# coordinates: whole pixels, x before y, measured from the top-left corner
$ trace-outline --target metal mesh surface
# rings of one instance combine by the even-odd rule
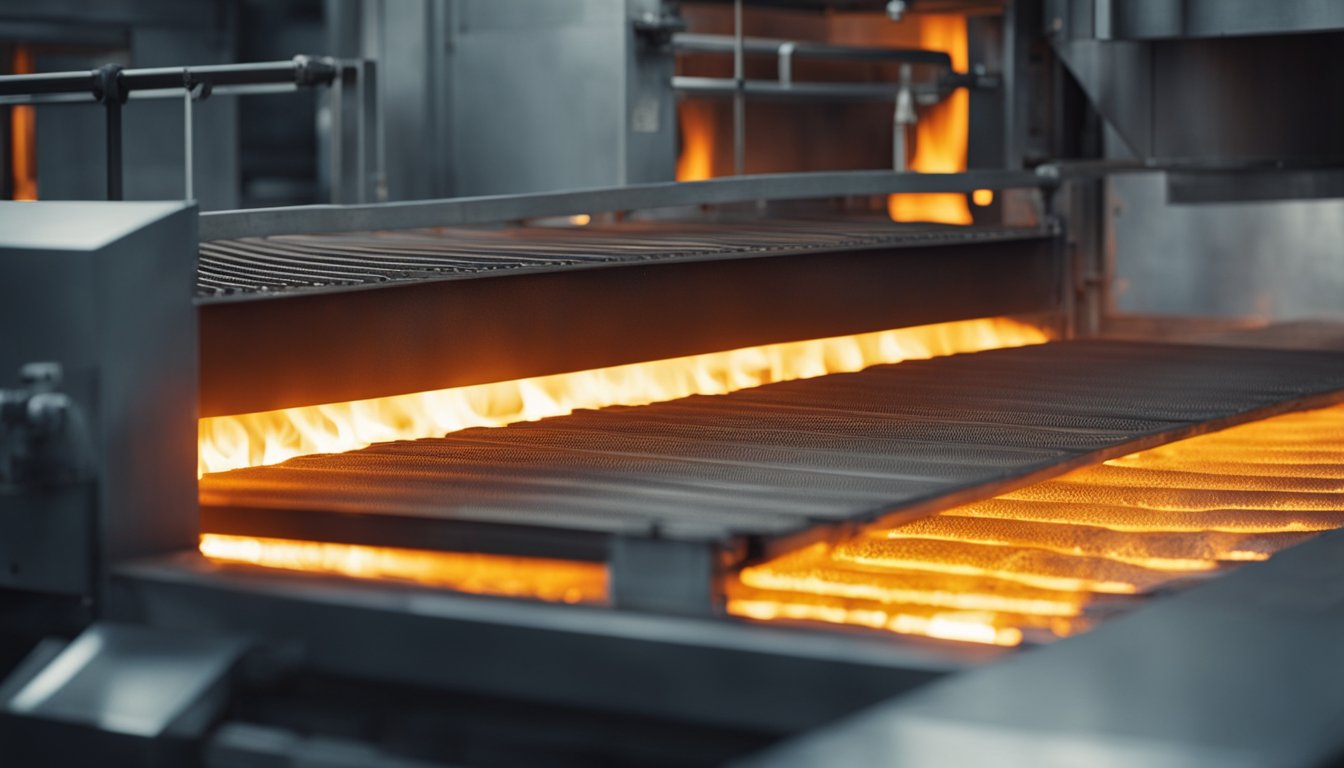
[[[990,496],[1025,482],[1165,439],[1175,439],[1344,388],[1344,354],[1118,342],[1066,342],[874,367],[861,372],[777,384],[720,396],[698,397],[640,407],[617,407],[499,428],[466,430],[437,439],[382,444],[351,453],[303,457],[279,464],[205,476],[200,484],[207,530],[265,535],[274,531],[240,529],[271,518],[319,539],[331,512],[374,528],[400,518],[446,527],[483,525],[530,530],[524,550],[546,549],[536,530],[780,544],[834,525],[865,522],[917,505],[929,508]],[[243,509],[267,510],[266,515],[242,514]]]
[[[842,221],[773,220],[767,223],[689,223],[643,222],[574,228],[516,227],[501,229],[439,229],[328,235],[292,235],[203,242],[199,252],[197,294],[204,298],[243,294],[282,292],[316,288],[361,286],[432,279],[461,279],[505,272],[541,271],[618,263],[829,250],[842,250],[1035,237],[1043,233],[1037,229],[896,224],[884,219],[848,218]]]

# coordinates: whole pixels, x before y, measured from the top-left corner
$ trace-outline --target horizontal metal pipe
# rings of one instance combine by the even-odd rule
[[[179,88],[189,85],[229,86],[277,84],[320,85],[330,84],[347,65],[334,60],[300,56],[287,61],[120,70],[118,81],[122,92]],[[29,96],[94,93],[97,77],[93,71],[0,76],[0,96]]]
[[[97,81],[97,74],[93,71],[29,74],[0,76],[0,96],[21,95],[43,95],[48,94],[92,92]]]
[[[951,69],[951,59],[947,52],[919,49],[848,46],[789,40],[745,37],[742,41],[743,53],[749,55],[777,55],[781,46],[792,45],[795,58],[837,59],[871,61],[893,61],[932,65]],[[730,35],[681,33],[673,35],[673,46],[677,52],[698,53],[732,54],[734,50],[734,37]]]
[[[802,82],[792,79],[788,82],[765,80],[747,80],[742,85],[742,92],[754,96],[785,98],[890,101],[898,95],[903,87],[898,83]],[[697,95],[720,96],[733,95],[737,90],[735,81],[730,78],[675,76],[672,82],[674,90]],[[942,95],[939,88],[931,84],[911,84],[908,89],[920,97],[938,97]]]

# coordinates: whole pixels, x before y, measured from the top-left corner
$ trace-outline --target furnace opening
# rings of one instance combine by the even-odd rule
[[[1049,331],[1011,318],[984,318],[822,339],[775,344],[601,369],[350,402],[298,407],[266,412],[200,419],[199,474],[278,463],[295,456],[356,450],[377,442],[433,437],[470,427],[497,426],[567,414],[576,410],[658,402],[700,394],[722,394],[765,384],[859,370],[873,365],[1047,342]]]

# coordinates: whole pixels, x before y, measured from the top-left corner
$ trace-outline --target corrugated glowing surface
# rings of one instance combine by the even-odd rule
[[[729,612],[749,618],[811,620],[886,629],[894,632],[1014,646],[1024,639],[1047,640],[1081,631],[1109,612],[1126,607],[1138,597],[1212,575],[1242,562],[1262,560],[1319,532],[1344,526],[1344,405],[1280,416],[1152,449],[898,527],[871,531],[839,544],[819,544],[742,571],[729,585]]]
[[[607,595],[607,571],[601,563],[469,553],[446,552],[215,534],[203,534],[200,543],[200,552],[215,561],[351,577],[402,581],[472,593],[571,603],[604,601]]]

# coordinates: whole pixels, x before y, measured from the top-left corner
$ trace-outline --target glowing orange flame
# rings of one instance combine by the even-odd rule
[[[214,534],[203,534],[200,540],[199,550],[207,557],[218,562],[363,578],[405,581],[469,593],[528,598],[569,603],[605,601],[607,593],[607,576],[605,566],[598,563],[467,553],[446,552]]]
[[[470,427],[497,426],[567,414],[577,409],[647,404],[700,394],[722,394],[763,384],[859,370],[873,365],[1044,342],[1049,338],[1041,329],[1009,319],[990,318],[756,347],[542,377],[356,401],[202,419],[199,424],[199,473],[278,463],[299,455],[353,451],[377,442],[435,437]]]
[[[897,527],[866,532],[840,544],[818,544],[743,570],[727,584],[729,612],[749,618],[806,620],[848,624],[918,635],[1004,645],[1018,644],[1028,633],[1043,640],[1084,630],[1092,623],[1088,611],[1125,598],[1110,595],[1141,594],[1250,561],[1262,560],[1319,532],[1344,527],[1344,405],[1276,417],[1159,447]]]
[[[678,120],[680,125],[682,146],[677,160],[675,176],[677,181],[697,181],[709,179],[713,176],[713,133],[714,127],[710,104],[691,100],[682,100],[678,105]]]
[[[956,89],[942,103],[921,111],[915,127],[914,153],[907,167],[914,171],[930,173],[949,173],[965,171],[969,128],[969,96],[965,89]],[[971,224],[972,217],[964,195],[953,193],[932,194],[897,194],[888,196],[888,214],[893,221],[904,222],[918,221],[954,224]],[[912,16],[911,20],[918,20],[921,48],[948,52],[951,59],[953,70],[967,72],[969,61],[966,20],[964,16],[935,14]]]
[[[36,151],[35,143],[36,135],[34,106],[29,105],[11,106],[10,115],[11,151],[12,165],[11,172],[14,200],[29,201],[37,200]],[[16,46],[13,52],[12,61],[12,72],[16,74],[28,74],[34,72],[34,64],[31,52],[26,46]]]
[[[728,611],[733,614],[760,621],[779,620],[814,621],[859,626],[939,639],[1014,647],[1022,642],[1023,637],[1021,628],[1010,626],[996,626],[998,615],[976,612],[932,611],[923,613],[909,610],[891,611],[878,606],[848,605],[832,600],[810,602],[806,600],[784,601],[735,597],[728,601]]]

